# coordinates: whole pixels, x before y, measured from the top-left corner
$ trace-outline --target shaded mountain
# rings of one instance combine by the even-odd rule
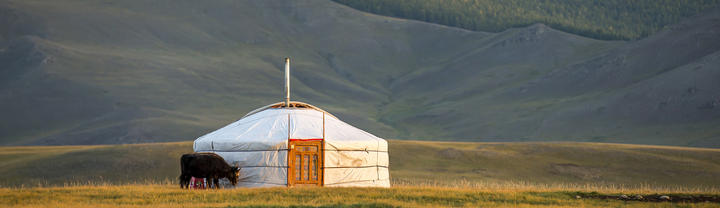
[[[293,99],[311,103],[327,110],[350,123],[382,137],[463,140],[544,140],[597,141],[704,146],[720,146],[718,129],[717,84],[719,12],[709,12],[640,41],[628,42],[595,40],[561,32],[541,24],[495,33],[476,32],[427,23],[371,15],[328,1],[217,1],[201,2],[185,1],[123,2],[26,1],[0,0],[0,36],[0,144],[106,144],[190,140],[241,117],[251,110],[282,98],[282,57],[292,57]]]
[[[0,108],[4,117],[0,124],[0,140],[6,144],[75,144],[126,143],[191,139],[240,117],[250,110],[278,100],[282,93],[282,73],[279,68],[284,56],[293,57],[293,98],[317,104],[353,122],[382,134],[393,135],[393,128],[374,120],[375,104],[388,99],[389,94],[385,87],[393,75],[398,76],[410,70],[425,50],[434,51],[426,54],[443,54],[487,36],[483,33],[472,32],[424,23],[370,16],[330,2],[318,1],[285,2],[281,1],[235,2],[230,1],[192,2],[161,1],[148,5],[142,2],[81,2],[5,1],[2,9],[18,16],[6,29],[8,46],[1,53],[3,81],[0,91]],[[18,24],[30,28],[25,32],[16,30]],[[437,38],[449,40],[438,43],[431,41]],[[33,17],[29,21],[21,17]]]
[[[562,31],[597,39],[612,40],[634,40],[646,37],[660,30],[665,26],[679,22],[684,18],[699,14],[707,9],[711,9],[720,5],[720,1],[714,0],[692,1],[657,0],[639,0],[631,2],[620,0],[603,0],[573,1],[551,0],[544,1],[506,0],[468,0],[458,1],[430,0],[332,0],[359,10],[381,15],[418,20],[479,31],[491,31],[498,32],[517,27],[523,27],[536,23],[544,23]]]
[[[669,144],[680,141],[686,145],[705,146],[720,146],[720,135],[714,126],[720,125],[720,113],[717,93],[720,89],[719,63],[720,45],[720,14],[717,10],[683,22],[647,39],[628,43],[586,60],[558,67],[551,67],[537,76],[518,83],[504,80],[499,85],[473,89],[484,89],[487,93],[471,92],[453,96],[446,93],[444,97],[434,97],[436,104],[428,101],[425,112],[443,112],[436,114],[416,114],[403,120],[423,120],[422,116],[430,116],[429,120],[446,120],[437,129],[444,129],[452,137],[463,137],[469,135],[490,140],[499,140],[511,138],[518,140],[570,140],[635,143]],[[456,79],[480,80],[484,72],[466,68],[464,72],[470,74],[447,78],[447,82],[439,84],[449,89],[461,89],[469,84],[457,84]],[[426,77],[451,76],[457,73],[445,73],[441,70],[433,74],[425,74]],[[467,106],[477,106],[474,111],[456,111],[455,115],[446,113]],[[415,83],[403,84],[410,87],[427,81],[419,77]],[[533,69],[542,69],[542,61],[534,61]],[[556,50],[545,54],[562,54]],[[461,98],[453,103],[447,103],[454,98]],[[416,132],[422,128],[408,131]]]

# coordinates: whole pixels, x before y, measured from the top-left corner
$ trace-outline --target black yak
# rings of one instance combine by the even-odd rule
[[[220,178],[228,178],[232,185],[236,185],[238,181],[240,168],[236,166],[231,166],[220,156],[214,153],[191,153],[182,155],[181,160],[181,167],[180,184],[181,188],[188,188],[191,177],[200,178],[208,178],[208,187],[213,184],[215,188],[219,188],[218,183]]]

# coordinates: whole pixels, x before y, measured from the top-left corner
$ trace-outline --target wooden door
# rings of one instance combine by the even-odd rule
[[[322,139],[314,140],[295,140],[291,139],[289,143],[288,166],[289,164],[288,173],[288,182],[289,186],[323,186],[323,143]]]

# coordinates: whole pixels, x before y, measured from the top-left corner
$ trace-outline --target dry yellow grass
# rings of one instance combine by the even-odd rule
[[[538,186],[527,183],[474,184],[470,187],[396,186],[391,188],[246,188],[215,190],[185,190],[178,188],[175,184],[163,183],[149,184],[105,185],[101,184],[85,185],[73,185],[54,187],[0,188],[0,207],[186,207],[622,207],[626,206],[637,207],[719,207],[719,203],[684,203],[626,202],[618,200],[592,199],[574,199],[575,194],[596,190],[601,193],[610,194],[677,194],[679,190],[663,189],[655,189],[651,187],[637,187],[633,189],[616,189],[591,185],[572,187],[572,185],[560,186]],[[720,194],[715,190],[695,190],[699,193],[716,196]]]

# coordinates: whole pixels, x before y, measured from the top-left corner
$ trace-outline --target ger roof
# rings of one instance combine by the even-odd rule
[[[288,139],[294,139],[302,140],[307,139],[323,139],[325,143],[325,148],[330,150],[387,151],[387,141],[350,125],[321,109],[306,103],[292,101],[288,107],[282,102],[265,106],[252,111],[238,120],[224,127],[202,136],[195,141],[194,146],[195,151],[271,151],[287,149]]]
[[[293,108],[300,108],[300,109],[304,108],[311,109],[319,111],[336,118],[335,116],[317,107],[303,102],[295,101],[290,101],[288,105],[286,107],[284,102],[279,102],[261,107],[261,108],[256,109],[246,114],[243,118],[247,117],[261,111],[271,108],[283,108],[288,107]]]

